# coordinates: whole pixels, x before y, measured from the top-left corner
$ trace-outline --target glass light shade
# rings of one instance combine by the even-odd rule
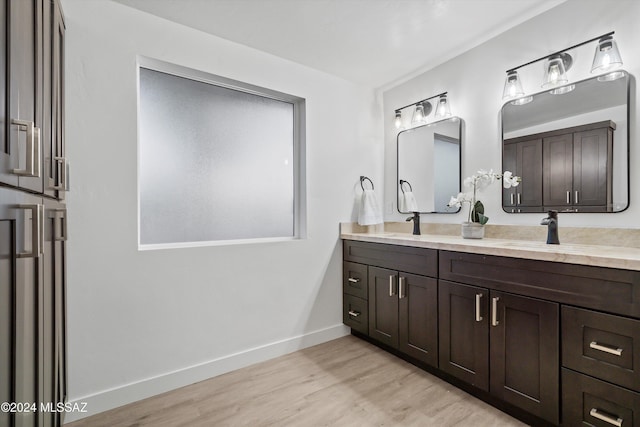
[[[548,92],[553,95],[557,95],[569,93],[575,89],[575,84],[572,84],[568,85],[555,88]]]
[[[442,95],[439,99],[438,103],[436,107],[435,117],[438,119],[445,118],[451,116],[450,107],[448,103],[447,96],[448,95]]]
[[[524,91],[517,71],[510,71],[507,75],[504,87],[503,94],[503,99],[507,99],[516,98],[524,95]]]
[[[621,67],[623,63],[616,43],[612,36],[607,36],[600,39],[596,48],[591,70],[592,73],[606,72]]]
[[[394,124],[396,128],[396,129],[400,129],[402,126],[402,115],[401,111],[396,111],[395,114]]]
[[[607,82],[616,80],[625,76],[626,74],[624,71],[620,70],[616,71],[614,71],[597,77],[597,80],[601,82]]]
[[[545,64],[545,72],[544,74],[542,88],[548,88],[567,83],[568,81],[566,74],[565,66],[562,57],[559,55],[554,55],[547,60]]]
[[[511,101],[510,104],[515,105],[524,105],[529,103],[533,101],[533,96],[527,96],[525,97],[524,97]]]
[[[426,122],[426,116],[423,103],[419,103],[418,105],[417,103],[415,110],[413,114],[411,123],[415,125],[416,124],[421,124]]]

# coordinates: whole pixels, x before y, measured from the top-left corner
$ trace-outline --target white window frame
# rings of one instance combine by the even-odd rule
[[[137,117],[140,117],[140,69],[143,68],[246,93],[293,104],[293,192],[294,200],[293,225],[294,231],[292,236],[225,240],[218,240],[153,244],[145,244],[141,243],[140,168],[140,133],[139,122],[137,128],[137,212],[138,250],[147,250],[166,249],[243,244],[249,244],[297,240],[306,239],[307,235],[306,222],[306,129],[306,102],[304,98],[265,88],[175,64],[148,57],[138,56],[136,63],[137,101]],[[256,220],[260,220],[258,215]]]

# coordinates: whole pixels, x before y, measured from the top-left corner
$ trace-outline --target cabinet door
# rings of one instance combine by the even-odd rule
[[[14,402],[14,385],[15,380],[13,366],[14,360],[13,356],[15,347],[14,337],[15,321],[16,264],[14,243],[17,236],[16,225],[16,211],[12,210],[10,204],[16,194],[10,190],[0,188],[0,402]],[[10,426],[11,417],[9,412],[0,411],[0,426]]]
[[[519,186],[515,187],[517,205],[520,207],[542,207],[543,203],[542,196],[542,173],[543,169],[542,156],[542,138],[529,141],[525,141],[517,144],[517,166],[515,174],[521,177],[522,181]]]
[[[398,347],[398,287],[398,277],[396,271],[374,267],[369,267],[368,279],[369,289],[368,293],[369,297],[369,336],[383,343],[393,347]]]
[[[556,424],[559,419],[559,304],[505,293],[491,291],[490,367],[491,371],[490,393],[537,416]]]
[[[8,84],[7,88],[8,108],[5,118],[8,129],[6,148],[8,156],[2,164],[3,182],[36,192],[42,192],[43,187],[41,170],[42,154],[39,128],[42,120],[41,98],[42,94],[42,15],[41,0],[23,0],[19,1],[9,1],[7,9],[8,17]],[[17,182],[10,174],[18,177]]]
[[[516,175],[518,175],[517,160],[517,143],[509,143],[503,145],[503,169],[506,170],[511,171]],[[507,212],[517,212],[516,199],[516,187],[512,187],[508,189],[503,188],[503,206]]]
[[[602,206],[604,212],[611,204],[611,167],[612,157],[610,151],[609,127],[573,133],[573,150],[574,171],[573,178],[573,204],[577,206]]]
[[[10,298],[12,308],[2,315],[2,347],[7,347],[11,350],[2,350],[2,379],[3,395],[10,388],[11,398],[6,401],[37,403],[39,399],[38,374],[40,366],[38,354],[39,348],[40,326],[38,314],[38,305],[41,293],[42,275],[41,265],[43,206],[40,198],[18,191],[0,188],[0,225],[2,252],[8,254],[8,258],[2,258],[1,262],[8,272],[4,268],[0,274],[2,294]],[[16,427],[35,425],[37,416],[36,412],[26,411],[13,414]],[[7,357],[13,359],[9,362],[12,367],[10,372],[5,371],[8,362]],[[10,330],[12,339],[5,335]]]
[[[63,200],[67,183],[64,135],[64,41],[65,28],[59,2],[58,0],[44,0],[43,7],[44,42],[43,46],[44,62],[44,103],[43,107],[44,115],[42,126],[42,135],[44,155],[44,193]]]
[[[417,359],[437,367],[437,336],[438,332],[437,325],[437,280],[422,276],[400,273],[398,294],[399,302],[399,350]]]
[[[543,139],[543,198],[545,206],[564,206],[568,207],[572,205],[573,198],[572,194],[573,184],[573,134],[569,133]]]
[[[439,288],[438,304],[439,312],[439,365],[440,369],[485,391],[489,391],[489,349],[488,304],[489,293],[487,289],[453,283],[447,281],[439,280],[438,284]]]

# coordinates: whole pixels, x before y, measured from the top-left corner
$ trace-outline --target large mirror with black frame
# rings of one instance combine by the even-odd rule
[[[629,206],[629,102],[632,77],[622,70],[614,81],[601,76],[580,81],[568,86],[569,91],[546,91],[506,103],[501,110],[503,145],[503,170],[510,170],[523,179],[520,186],[503,190],[503,208],[507,213],[542,212],[553,209],[563,212],[621,212]]]
[[[462,120],[457,117],[450,118],[399,132],[397,138],[397,204],[399,213],[454,213],[459,211],[446,207],[451,197],[456,195],[460,192],[461,184],[461,138]]]

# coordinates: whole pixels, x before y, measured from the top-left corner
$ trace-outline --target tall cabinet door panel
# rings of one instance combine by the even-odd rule
[[[369,303],[369,335],[373,338],[383,343],[394,347],[398,347],[398,315],[399,301],[397,293],[398,291],[398,280],[397,271],[375,267],[369,267],[368,279],[369,287],[368,293]]]
[[[522,142],[518,144],[517,157],[517,162],[518,166],[515,172],[515,174],[521,177],[522,181],[519,186],[514,188],[517,194],[516,201],[518,206],[527,207],[542,206],[542,200],[542,139],[536,139],[534,140]]]
[[[11,158],[9,169],[2,172],[18,174],[18,187],[41,193],[43,189],[41,168],[42,162],[42,154],[40,129],[42,118],[41,102],[43,77],[42,58],[42,0],[8,1],[9,24],[8,57],[9,84],[8,89],[8,111],[6,118],[9,129],[8,135]]]
[[[415,358],[437,367],[438,356],[437,349],[437,299],[438,291],[436,279],[403,273],[399,273],[399,289],[398,293],[399,303],[399,350]]]
[[[545,206],[568,206],[572,205],[573,198],[572,194],[573,182],[573,134],[569,133],[543,139],[543,197]]]
[[[8,60],[7,37],[7,33],[6,29],[9,28],[9,0],[0,0],[0,21],[3,31],[0,31],[0,182],[16,186],[19,178],[11,171],[18,166],[14,165],[14,156],[17,160],[17,153],[15,145],[16,141],[11,141],[8,137],[9,132],[7,103],[9,94],[9,76],[7,68]]]
[[[9,190],[0,188],[0,402],[12,402],[14,394],[14,351],[15,345],[13,332],[15,328],[15,303],[16,281],[16,268],[15,249],[16,229],[15,210],[11,209],[11,198],[15,197],[16,193]],[[11,426],[11,415],[7,412],[0,411],[0,426]],[[12,200],[17,204],[19,200]]]
[[[574,163],[574,181],[573,185],[574,193],[573,203],[577,206],[607,206],[611,204],[611,191],[609,187],[612,181],[611,170],[612,158],[609,145],[611,140],[608,136],[608,132],[611,132],[610,128],[601,128],[592,130],[574,133],[573,153]]]
[[[491,291],[490,363],[491,377],[490,392],[498,397],[539,417],[557,424],[559,419],[559,304],[505,293]]]
[[[44,211],[41,198],[10,189],[0,188],[0,213],[3,253],[10,254],[8,259],[3,257],[2,264],[9,266],[10,275],[4,272],[0,276],[3,282],[1,286],[3,294],[10,296],[12,305],[11,318],[5,314],[2,315],[3,346],[9,347],[12,353],[11,372],[6,372],[6,356],[2,356],[2,383],[6,384],[4,379],[11,384],[11,402],[23,402],[38,403],[40,394],[38,385],[40,364],[38,355],[40,331],[38,312],[42,279],[41,259],[42,245],[42,231]],[[16,427],[35,425],[37,417],[37,412],[25,411],[13,414]],[[9,327],[14,337],[10,340],[5,334]],[[7,320],[12,323],[7,327]]]
[[[439,284],[439,363],[440,369],[485,391],[489,391],[489,331],[487,315],[489,291],[484,288],[463,285],[441,280]]]

